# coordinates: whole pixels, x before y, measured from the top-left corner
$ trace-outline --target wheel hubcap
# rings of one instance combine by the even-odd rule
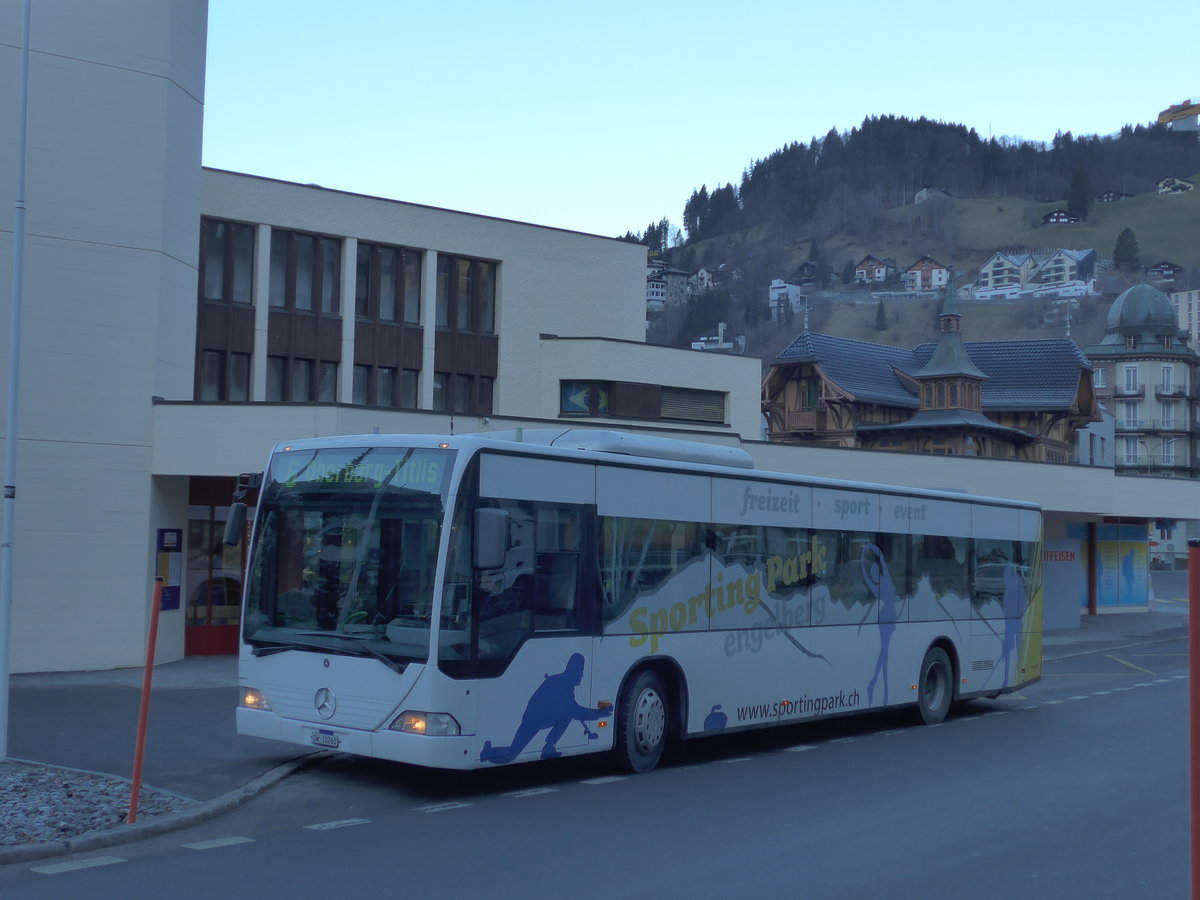
[[[661,741],[665,728],[665,708],[661,697],[653,690],[645,690],[639,695],[634,712],[634,739],[639,750],[644,753],[652,751]]]

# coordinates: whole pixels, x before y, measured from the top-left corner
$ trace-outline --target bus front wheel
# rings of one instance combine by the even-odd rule
[[[655,671],[647,669],[641,672],[627,687],[622,695],[618,712],[618,729],[616,737],[616,747],[622,766],[631,772],[640,773],[652,770],[660,760],[666,743],[668,715],[668,696],[662,679]]]
[[[932,646],[926,654],[922,663],[917,687],[918,695],[918,709],[921,720],[928,725],[940,724],[945,718],[953,701],[953,670],[950,659],[944,649]]]

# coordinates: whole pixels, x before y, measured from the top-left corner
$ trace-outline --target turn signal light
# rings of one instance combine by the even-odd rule
[[[242,694],[241,703],[242,707],[251,709],[262,710],[270,710],[271,706],[262,692],[254,688],[244,688]]]

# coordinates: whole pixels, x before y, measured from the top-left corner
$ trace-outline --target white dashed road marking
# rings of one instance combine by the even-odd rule
[[[304,826],[305,829],[321,831],[360,825],[365,824],[369,824],[372,820],[357,818],[338,820]]]
[[[112,856],[100,856],[86,859],[76,860],[34,867],[31,871],[49,875],[125,862],[125,859]]]
[[[238,836],[228,837],[181,844],[182,847],[199,851],[219,848],[234,845],[255,842],[254,838]]]

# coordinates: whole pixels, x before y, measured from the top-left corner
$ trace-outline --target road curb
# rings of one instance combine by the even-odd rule
[[[154,837],[201,823],[231,810],[290,776],[333,755],[325,750],[289,760],[237,788],[209,801],[204,801],[186,809],[130,825],[121,825],[101,831],[82,834],[65,840],[33,843],[0,848],[0,865],[34,861],[54,857],[97,850]]]

